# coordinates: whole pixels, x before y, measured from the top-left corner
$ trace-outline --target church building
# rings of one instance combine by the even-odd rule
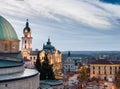
[[[28,18],[26,24],[26,25],[24,29],[23,30],[22,44],[21,52],[24,59],[25,65],[25,67],[32,68],[33,68],[36,61],[37,57],[38,50],[33,51],[32,48],[32,37],[31,29],[29,26]]]
[[[51,44],[50,38],[48,38],[48,40],[46,44],[47,45],[43,44],[43,48],[39,53],[39,55],[41,62],[44,61],[45,54],[49,55],[48,56],[48,57],[50,64],[53,64],[53,71],[55,75],[56,78],[59,79],[61,78],[62,70],[62,60],[61,56],[62,58],[62,53],[53,46]]]
[[[75,61],[71,55],[71,52],[69,50],[67,58],[65,59],[63,64],[64,68],[64,71],[69,73],[72,72],[76,72],[80,64],[76,61]]]

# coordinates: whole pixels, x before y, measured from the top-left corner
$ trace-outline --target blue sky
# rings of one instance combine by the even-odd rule
[[[119,51],[120,49],[120,10],[120,5],[113,4],[109,3],[100,2],[99,0],[23,0],[25,1],[19,0],[3,0],[0,4],[0,14],[4,17],[12,24],[16,31],[20,40],[23,35],[23,29],[25,26],[26,19],[29,19],[30,27],[32,31],[33,41],[33,49],[42,49],[42,46],[47,40],[49,36],[51,39],[52,44],[58,49],[62,51],[66,50],[86,51],[86,50],[95,51],[99,51],[103,50],[108,51],[110,50],[115,51],[115,50]]]

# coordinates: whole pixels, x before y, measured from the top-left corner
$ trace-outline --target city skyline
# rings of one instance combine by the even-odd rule
[[[12,25],[16,31],[18,35],[20,40],[23,35],[23,30],[25,26],[26,20],[27,19],[29,19],[30,27],[32,31],[33,43],[33,49],[42,49],[43,43],[47,43],[46,42],[49,36],[51,39],[52,45],[53,45],[58,49],[62,51],[68,50],[83,51],[89,50],[92,51],[96,51],[96,50],[100,51],[105,50],[110,51],[110,50],[114,51],[119,51],[120,49],[120,40],[119,42],[120,34],[119,26],[120,24],[120,15],[119,8],[120,10],[120,5],[110,4],[101,2],[98,0],[63,0],[57,1],[59,0],[53,0],[49,1],[41,0],[35,2],[35,0],[23,0],[25,1],[17,0],[8,0],[10,1],[5,0],[0,3],[0,15],[6,18]]]

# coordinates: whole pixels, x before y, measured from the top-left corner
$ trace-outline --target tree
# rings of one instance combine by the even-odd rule
[[[50,79],[51,80],[55,79],[54,72],[53,73],[53,68],[52,67],[54,66],[49,63],[48,55],[46,53],[45,55],[44,62],[43,63],[42,68],[44,71],[45,76],[46,74],[46,78],[44,79]]]
[[[44,72],[42,69],[42,65],[41,60],[39,56],[39,52],[37,55],[37,59],[35,64],[35,68],[40,72],[40,78],[42,81],[45,77]]]
[[[87,68],[84,66],[80,67],[80,69],[78,70],[79,76],[78,75],[78,80],[82,82],[87,80],[89,77],[89,72],[90,72],[89,68]]]
[[[36,69],[40,72],[41,68],[41,61],[39,57],[39,53],[38,52],[36,61],[35,65]]]
[[[44,61],[41,63],[39,56],[39,54],[38,54],[35,66],[36,66],[36,68],[40,73],[40,79],[43,80],[54,80],[55,78],[54,73],[52,68],[53,64],[52,66],[49,62],[48,56],[49,55],[45,54]]]

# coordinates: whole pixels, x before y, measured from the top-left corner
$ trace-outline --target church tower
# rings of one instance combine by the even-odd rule
[[[29,23],[27,18],[25,29],[24,27],[23,31],[22,44],[22,49],[21,49],[23,57],[26,58],[28,58],[28,56],[30,52],[31,50],[32,52],[32,43],[31,30],[29,26]]]

